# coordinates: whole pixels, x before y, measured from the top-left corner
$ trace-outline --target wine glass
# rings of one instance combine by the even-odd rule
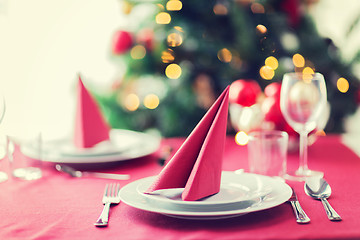
[[[0,123],[1,123],[5,115],[6,108],[5,99],[0,93]],[[5,172],[1,171],[0,172],[0,182],[3,182],[7,180],[8,179],[8,175]],[[0,159],[0,161],[2,160],[4,159]]]
[[[286,73],[283,78],[280,97],[280,107],[285,119],[288,123],[296,132],[300,134],[300,156],[299,168],[294,172],[288,172],[285,177],[290,180],[304,181],[308,177],[317,176],[322,177],[323,173],[321,172],[310,170],[307,163],[308,159],[307,149],[308,145],[308,133],[315,129],[327,102],[327,94],[325,82],[323,75],[320,73],[308,74],[295,72],[297,73]]]

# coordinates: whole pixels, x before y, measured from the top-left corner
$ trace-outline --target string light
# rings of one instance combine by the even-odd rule
[[[349,84],[348,80],[342,77],[338,79],[337,82],[337,87],[340,92],[345,93],[347,92],[349,88]]]
[[[293,63],[295,66],[296,67],[300,68],[304,67],[305,63],[305,60],[303,56],[297,53],[298,54],[294,54],[292,58]]]
[[[137,45],[133,47],[130,52],[130,56],[134,59],[140,59],[144,58],[146,54],[146,50],[144,46],[140,45]]]
[[[247,144],[248,144],[249,140],[248,134],[247,133],[243,131],[239,131],[235,136],[235,142],[239,145],[243,146]]]
[[[275,73],[273,69],[271,67],[267,66],[262,66],[259,71],[260,76],[264,79],[266,80],[270,80],[274,77]]]
[[[181,75],[182,71],[181,67],[177,64],[173,63],[173,64],[168,65],[165,70],[165,73],[168,78],[173,79],[178,79]]]
[[[176,33],[172,33],[170,34],[169,34],[167,38],[167,42],[170,47],[176,47],[181,45],[183,41],[182,36],[180,34]]]
[[[169,11],[178,11],[182,9],[182,2],[178,0],[169,0],[166,5],[166,9]]]
[[[232,58],[232,54],[228,49],[224,48],[220,50],[219,49],[217,56],[219,60],[226,63],[231,62]]]
[[[157,95],[153,94],[149,94],[145,96],[144,101],[144,106],[148,108],[149,109],[154,109],[158,107],[159,103],[159,97]]]
[[[266,58],[265,61],[265,65],[273,69],[274,70],[276,70],[278,67],[278,61],[275,57],[271,56],[270,56]]]
[[[125,108],[129,111],[136,111],[138,108],[140,104],[140,101],[137,95],[133,93],[132,93],[128,95],[127,95],[125,99],[124,104]]]
[[[169,24],[171,21],[171,17],[169,13],[163,12],[161,12],[157,14],[155,18],[157,24]]]

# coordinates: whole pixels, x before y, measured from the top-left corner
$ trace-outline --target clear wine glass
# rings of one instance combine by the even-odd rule
[[[1,123],[5,115],[6,108],[5,99],[0,93],[0,123]],[[0,172],[0,182],[3,182],[7,180],[8,178],[8,176],[5,172],[1,171]],[[0,159],[0,161],[2,160],[4,159]],[[4,147],[6,147],[5,145]]]
[[[319,73],[310,74],[300,73],[286,73],[283,78],[280,99],[280,107],[285,119],[294,130],[300,134],[300,155],[299,168],[294,172],[288,172],[285,178],[292,180],[302,181],[311,176],[323,176],[322,172],[310,170],[308,167],[308,156],[307,152],[308,144],[308,133],[315,129],[327,102],[327,94],[325,82],[323,75]]]

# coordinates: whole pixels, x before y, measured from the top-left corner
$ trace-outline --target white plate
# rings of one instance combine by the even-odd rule
[[[142,180],[142,182],[138,184],[137,191],[150,201],[157,204],[160,204],[164,207],[176,208],[180,210],[196,210],[200,208],[209,210],[220,209],[225,207],[228,209],[234,205],[238,206],[240,202],[251,201],[256,201],[260,198],[264,197],[272,191],[271,186],[260,186],[255,182],[248,182],[244,185],[243,183],[234,180],[234,175],[226,173],[227,174],[222,174],[220,189],[218,193],[197,201],[183,201],[181,197],[184,188],[162,189],[149,194],[144,193],[154,181],[156,177],[151,177]]]
[[[291,188],[283,181],[269,177],[260,175],[247,173],[237,174],[233,172],[223,172],[224,181],[230,181],[236,184],[240,184],[251,189],[262,189],[271,189],[269,193],[262,197],[235,202],[229,205],[220,205],[215,208],[208,208],[208,206],[199,206],[193,209],[193,203],[189,203],[190,208],[183,207],[187,204],[185,201],[182,207],[177,205],[165,204],[161,201],[154,201],[146,197],[142,193],[138,191],[138,186],[155,179],[155,177],[144,178],[133,182],[123,187],[120,192],[120,197],[124,203],[135,208],[179,218],[194,219],[217,219],[233,217],[267,209],[277,206],[287,201],[290,197],[292,193]]]
[[[72,139],[59,140],[42,143],[41,149],[41,153],[43,161],[61,163],[102,163],[127,160],[145,156],[150,154],[156,151],[160,144],[160,138],[144,133],[127,130],[116,129],[112,129],[110,133],[110,141],[100,143],[93,148],[83,149],[77,149],[72,146]],[[21,146],[21,150],[25,155],[36,159],[39,155],[39,150],[35,143]]]

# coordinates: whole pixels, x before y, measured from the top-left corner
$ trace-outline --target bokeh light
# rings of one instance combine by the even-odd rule
[[[303,74],[303,80],[306,82],[311,82],[313,78],[314,72],[314,70],[313,69],[309,67],[305,67],[302,72]]]
[[[324,130],[317,130],[315,133],[316,136],[326,136],[326,134]]]
[[[259,3],[252,3],[251,6],[251,11],[256,14],[261,14],[265,13],[265,9],[263,5]]]
[[[160,100],[159,102],[159,97],[157,95],[153,94],[149,94],[145,96],[144,101],[144,103],[143,101],[145,107],[149,109],[154,109],[158,107]]]
[[[337,87],[340,92],[345,93],[347,92],[349,88],[349,84],[348,80],[342,77],[338,79],[337,82]]]
[[[219,49],[217,56],[220,61],[228,63],[229,62],[231,62],[232,58],[232,54],[228,49],[224,48],[220,50]]]
[[[248,134],[247,133],[243,131],[239,131],[235,136],[235,142],[239,145],[243,146],[247,144],[248,144],[249,140]]]
[[[168,46],[172,47],[176,47],[181,45],[183,41],[182,36],[178,33],[172,33],[168,35],[167,40]]]
[[[256,26],[256,29],[258,33],[263,34],[267,33],[267,28],[263,25],[260,24]]]
[[[313,69],[310,67],[305,67],[302,72],[303,72],[303,74],[309,75],[313,75],[315,73]]]
[[[140,104],[140,102],[139,98],[136,94],[132,93],[128,95],[127,95],[125,99],[124,104],[125,108],[129,111],[133,111],[137,110]]]
[[[274,70],[276,70],[278,67],[278,61],[275,57],[271,56],[270,56],[268,57],[267,57],[265,61],[265,65],[273,69]]]
[[[181,75],[182,71],[181,67],[177,64],[173,63],[173,64],[168,65],[165,70],[165,73],[168,78],[173,79],[178,79]]]
[[[178,0],[169,0],[166,5],[166,9],[169,11],[178,11],[182,9],[182,2]]]
[[[137,45],[135,46],[131,49],[130,54],[133,59],[140,59],[144,58],[146,54],[146,50],[144,46],[142,45]]]
[[[169,49],[165,50],[162,53],[162,54],[161,58],[163,63],[170,63],[174,61],[175,59],[175,54],[173,50]]]
[[[180,32],[184,32],[183,28],[179,26],[174,26],[174,29]]]
[[[266,80],[270,80],[273,79],[273,78],[275,74],[274,70],[271,67],[267,66],[262,66],[259,71],[261,77]]]
[[[213,12],[217,15],[224,15],[228,14],[228,9],[224,4],[218,3],[216,4],[215,4],[213,8]]]
[[[155,19],[157,24],[169,24],[171,21],[171,17],[169,13],[163,12],[161,12],[157,14]]]
[[[303,56],[299,54],[294,54],[292,58],[293,61],[293,65],[294,63],[295,67],[300,67],[298,68],[304,67],[305,63],[305,60]]]

